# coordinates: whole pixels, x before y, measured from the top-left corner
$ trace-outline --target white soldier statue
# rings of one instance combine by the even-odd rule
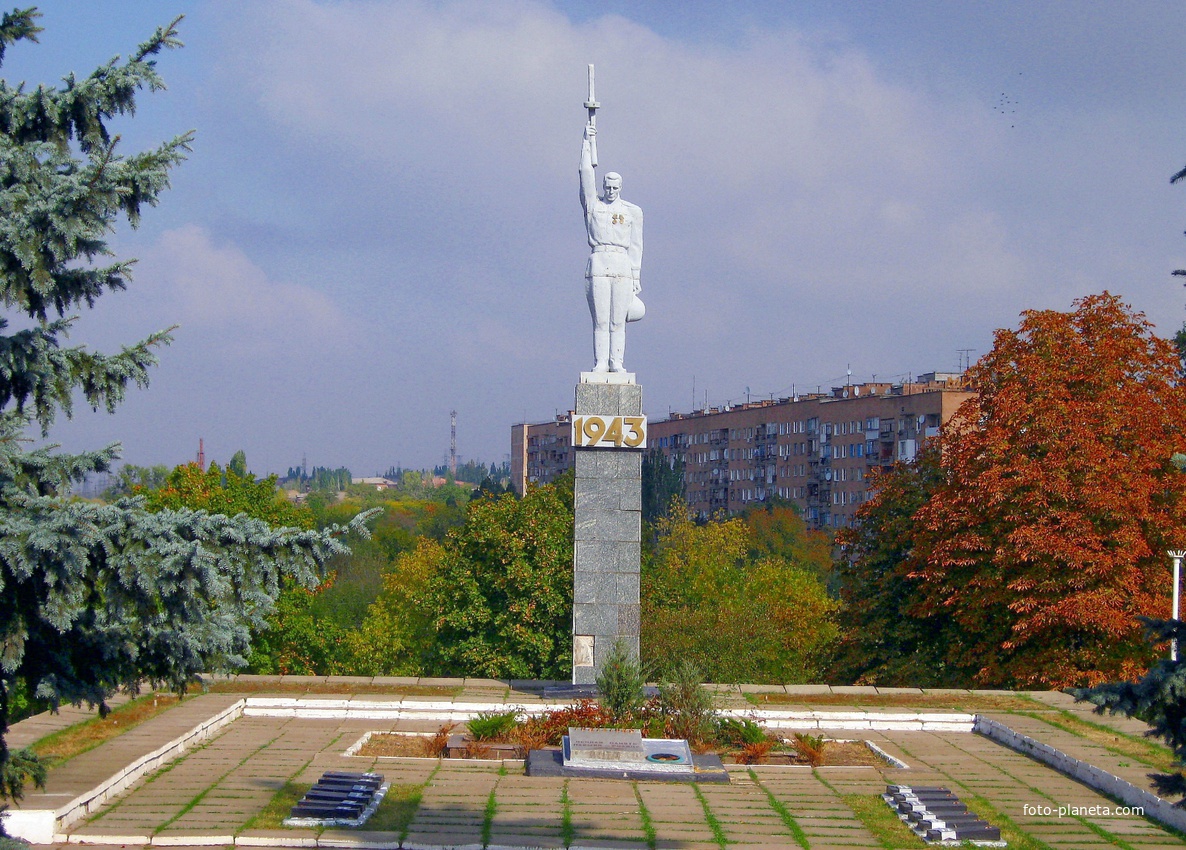
[[[594,169],[596,165],[596,129],[594,117],[597,102],[593,100],[592,69],[590,65],[590,119],[585,128],[580,164],[581,199],[591,252],[586,268],[586,292],[594,330],[594,372],[624,372],[625,322],[641,319],[645,309],[637,295],[641,291],[640,272],[641,268],[643,215],[641,208],[620,198],[622,179],[615,171],[604,174],[602,196],[597,195]]]

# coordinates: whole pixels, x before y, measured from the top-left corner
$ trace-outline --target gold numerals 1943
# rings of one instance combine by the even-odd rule
[[[577,416],[572,419],[572,445],[576,447],[592,447],[639,448],[645,444],[646,438],[647,421],[645,416],[621,416],[605,417],[592,415],[590,416]]]

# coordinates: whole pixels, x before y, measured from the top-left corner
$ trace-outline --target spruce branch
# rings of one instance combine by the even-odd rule
[[[34,6],[23,10],[19,9],[4,14],[0,19],[0,63],[2,63],[7,47],[21,40],[38,42],[37,34],[43,31],[42,27],[36,25],[34,21],[42,15]]]

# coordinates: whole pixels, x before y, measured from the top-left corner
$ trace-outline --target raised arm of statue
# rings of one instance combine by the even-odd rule
[[[583,209],[587,215],[597,197],[596,179],[591,154],[591,139],[596,135],[596,129],[591,123],[586,125],[582,146],[581,158],[579,167],[582,205]]]

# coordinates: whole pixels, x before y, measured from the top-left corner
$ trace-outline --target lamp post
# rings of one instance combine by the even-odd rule
[[[1172,618],[1175,622],[1179,619],[1179,591],[1181,562],[1186,556],[1186,551],[1180,550],[1171,550],[1166,553],[1172,560],[1173,566]],[[1178,642],[1175,637],[1171,642],[1171,661],[1178,661]]]

